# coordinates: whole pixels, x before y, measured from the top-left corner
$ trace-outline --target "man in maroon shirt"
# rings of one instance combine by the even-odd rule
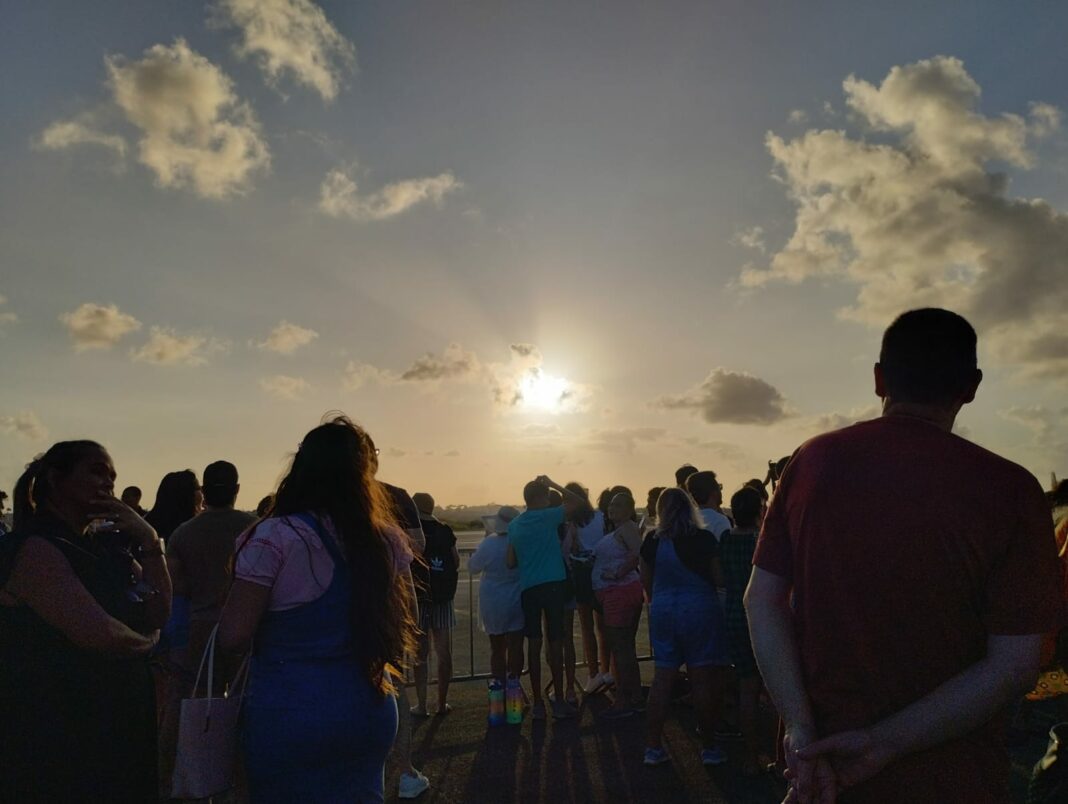
[[[792,802],[901,802],[938,804],[1008,802],[1009,762],[1003,743],[1006,709],[1035,684],[1043,635],[1061,621],[1056,553],[1049,514],[1039,483],[1024,469],[951,433],[960,408],[973,400],[983,374],[977,369],[975,332],[965,319],[946,310],[926,309],[905,313],[886,331],[875,373],[876,394],[883,399],[883,417],[811,439],[798,450],[786,471],[763,525],[746,600],[754,649],[761,672],[783,718]]]

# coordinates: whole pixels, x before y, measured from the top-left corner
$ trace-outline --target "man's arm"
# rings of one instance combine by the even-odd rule
[[[804,686],[799,649],[793,625],[793,614],[790,604],[791,583],[786,579],[755,566],[744,597],[754,655],[768,691],[785,724],[785,747],[789,774],[799,803],[835,801],[835,782],[828,763],[812,760],[800,761],[796,752],[815,741],[817,735],[810,703]]]
[[[565,499],[570,499],[574,502],[577,502],[589,505],[589,501],[561,485],[553,481],[546,475],[537,476],[537,481],[551,489],[558,491]]]
[[[986,656],[918,701],[868,729],[842,733],[811,744],[801,752],[802,758],[810,760],[822,755],[829,756],[838,778],[840,789],[845,789],[873,776],[888,765],[907,755],[959,738],[973,731],[992,718],[1001,710],[1032,689],[1039,675],[1042,634],[1017,636],[989,636]]]

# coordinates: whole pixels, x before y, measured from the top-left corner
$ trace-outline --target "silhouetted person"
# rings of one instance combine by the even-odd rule
[[[677,487],[685,490],[687,481],[690,477],[700,471],[694,466],[687,463],[678,468],[675,473],[676,485]]]
[[[269,516],[274,506],[275,499],[274,494],[268,494],[261,499],[257,505],[256,510],[256,514],[258,518],[265,518]]]
[[[6,501],[8,498],[6,491],[0,490],[0,537],[8,532],[8,529],[5,518]]]
[[[147,512],[141,507],[142,491],[138,486],[129,486],[124,488],[121,494],[121,501],[127,505],[141,516],[144,517]]]
[[[396,525],[389,499],[374,476],[373,446],[364,431],[342,416],[308,432],[277,490],[273,517],[257,523],[237,545],[234,581],[219,622],[219,647],[238,653],[252,648],[248,695],[242,714],[244,757],[252,802],[333,801],[383,801],[383,768],[397,729],[394,668],[403,667],[405,652],[413,648],[414,625],[409,616],[411,554],[406,537]]]
[[[451,527],[434,517],[435,502],[431,495],[417,492],[412,498],[418,510],[426,544],[423,564],[413,567],[419,607],[419,636],[414,672],[418,706],[411,712],[421,716],[428,716],[427,699],[429,680],[428,662],[431,643],[437,660],[438,707],[437,714],[446,715],[450,708],[447,702],[448,691],[453,671],[451,637],[456,621],[453,603],[458,581],[459,559],[456,537]]]
[[[977,367],[975,330],[961,317],[945,310],[925,309],[904,313],[886,330],[874,376],[876,393],[883,401],[883,417],[811,439],[794,454],[765,518],[746,600],[756,658],[784,722],[786,755],[801,802],[814,800],[814,790],[848,790],[850,802],[970,803],[1008,801],[1009,760],[1004,745],[1005,711],[1035,684],[1044,634],[1061,624],[1060,580],[1048,507],[1039,484],[1026,470],[950,432],[961,406],[973,401],[982,376]]]
[[[545,719],[546,711],[542,695],[540,654],[542,642],[542,623],[544,618],[548,648],[548,659],[555,695],[552,705],[553,714],[556,719],[573,717],[576,710],[566,702],[563,681],[563,647],[564,609],[568,599],[565,566],[557,530],[564,521],[564,507],[550,507],[550,487],[566,497],[574,494],[543,476],[526,484],[523,492],[527,510],[509,524],[508,567],[519,567],[522,605],[524,612],[533,699],[533,719]]]
[[[7,802],[145,802],[158,800],[156,708],[148,658],[170,609],[171,589],[161,541],[151,526],[113,495],[115,469],[105,448],[93,441],[58,442],[28,466],[14,490],[15,529],[0,539],[0,800]],[[91,522],[113,522],[107,530],[89,528]]]
[[[190,626],[188,660],[191,670],[195,672],[211,632],[217,622],[230,585],[230,568],[237,538],[256,521],[256,517],[234,509],[240,486],[238,472],[234,465],[225,461],[216,461],[203,470],[203,489],[204,511],[176,528],[167,544],[167,558],[175,594],[187,597],[190,608]]]
[[[731,521],[721,512],[722,500],[722,487],[713,471],[701,471],[693,474],[686,480],[686,488],[698,507],[706,529],[715,535],[718,542],[731,527]]]

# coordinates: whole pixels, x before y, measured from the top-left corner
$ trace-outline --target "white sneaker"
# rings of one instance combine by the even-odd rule
[[[607,685],[606,678],[608,674],[602,673],[591,677],[584,688],[583,691],[585,695],[593,695],[603,690]]]
[[[402,799],[415,799],[428,790],[430,786],[429,779],[417,770],[413,768],[414,774],[406,772],[402,773],[400,778],[398,798]]]

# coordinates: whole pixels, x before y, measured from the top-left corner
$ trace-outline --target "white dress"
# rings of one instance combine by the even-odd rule
[[[522,630],[525,624],[521,603],[521,594],[518,569],[508,569],[507,563],[508,539],[506,535],[490,535],[483,540],[468,561],[468,570],[472,575],[481,574],[479,593],[479,617],[482,630],[489,635],[499,635]]]

